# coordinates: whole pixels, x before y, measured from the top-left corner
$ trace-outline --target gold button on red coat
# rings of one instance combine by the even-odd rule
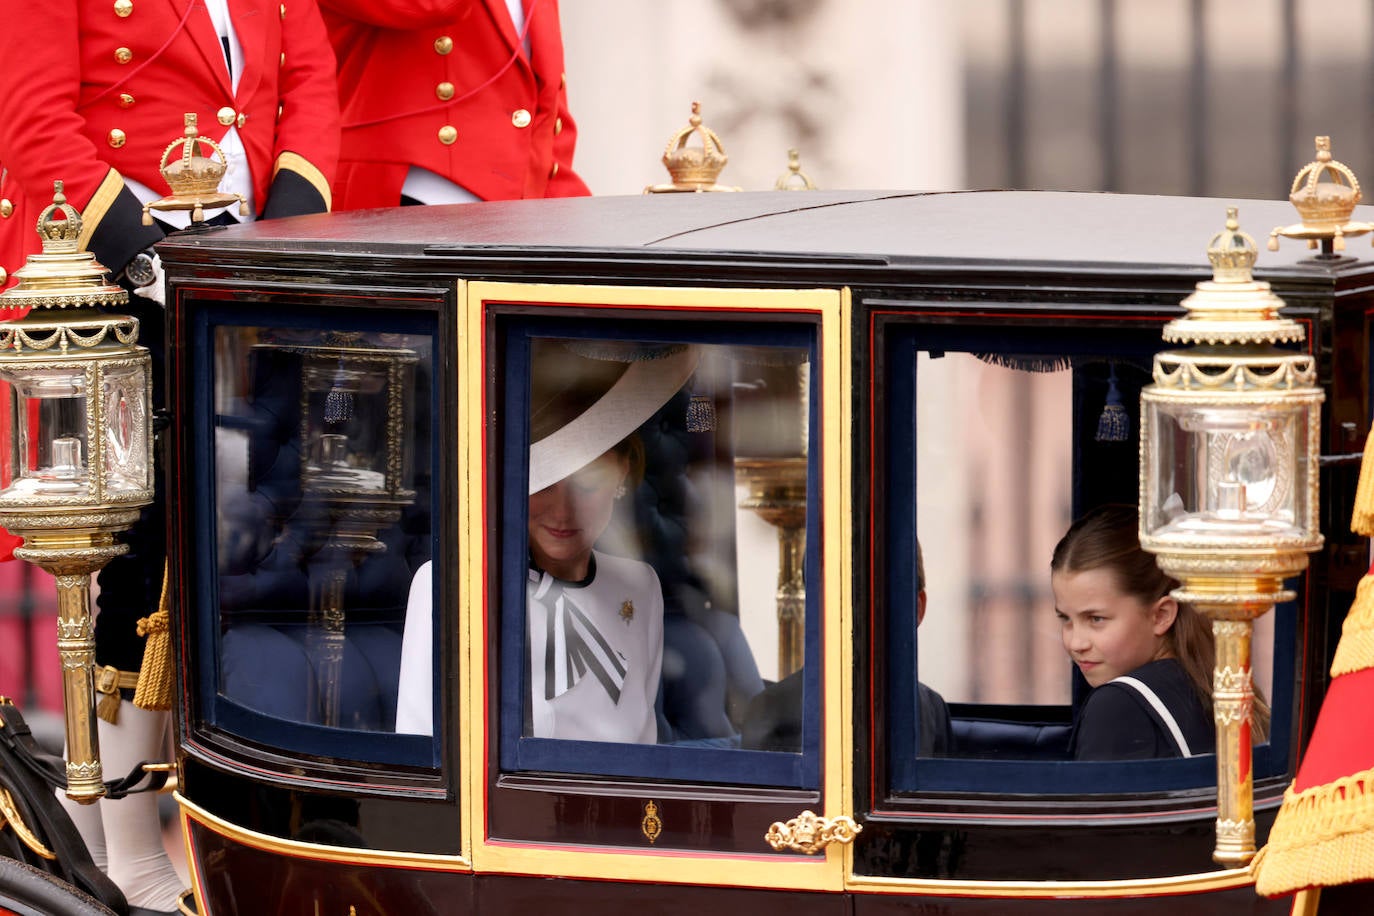
[[[552,178],[556,176],[559,170],[559,164],[556,162],[554,162],[550,171],[549,177]]]
[[[286,7],[284,3],[279,6],[280,18],[284,20],[286,16]]]
[[[119,148],[125,145],[126,141],[126,137],[125,132],[120,129],[116,128],[110,130],[107,136],[107,142],[113,148]]]
[[[563,128],[561,117],[556,117],[554,127],[554,131],[555,135],[560,134]]]
[[[219,123],[224,126],[229,126],[234,123],[236,114],[235,110],[230,107],[226,106],[219,109],[215,115]]]
[[[9,218],[13,213],[14,208],[12,202],[7,198],[0,199],[0,218]]]
[[[440,83],[436,87],[436,95],[438,99],[446,101],[454,97],[455,91],[455,87],[453,83],[445,81]]]
[[[120,47],[115,50],[114,55],[116,61],[120,64],[127,64],[133,59],[133,54],[131,50],[125,47]]]
[[[123,93],[119,97],[119,101],[118,103],[121,108],[131,108],[135,103],[135,99],[131,94]]]
[[[442,36],[434,41],[434,48],[437,53],[441,55],[446,55],[452,52],[453,46],[453,41],[451,37],[447,36]]]
[[[451,125],[445,125],[438,131],[438,138],[441,143],[445,145],[451,145],[457,140],[457,131],[455,127]]]
[[[532,119],[530,112],[522,108],[514,111],[511,117],[512,124],[517,128],[525,128],[531,123]]]
[[[279,56],[279,66],[284,68],[285,62],[285,55],[283,51]]]
[[[115,0],[113,7],[115,14],[121,18],[126,18],[132,14],[133,10],[133,5],[132,0]]]

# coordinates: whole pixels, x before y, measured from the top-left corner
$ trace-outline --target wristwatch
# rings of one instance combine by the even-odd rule
[[[123,275],[134,288],[139,288],[147,286],[154,282],[156,278],[154,255],[148,250],[143,250],[136,254],[124,269]]]

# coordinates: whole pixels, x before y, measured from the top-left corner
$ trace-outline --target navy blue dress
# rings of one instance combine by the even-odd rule
[[[1148,686],[1168,710],[1178,728],[1178,737],[1167,725],[1164,717],[1141,692],[1129,685],[1118,681],[1109,682],[1093,690],[1082,707],[1070,740],[1070,752],[1076,760],[1118,760],[1172,758],[1214,753],[1215,749],[1215,727],[1212,718],[1198,697],[1181,665],[1174,658],[1148,662],[1128,675]]]

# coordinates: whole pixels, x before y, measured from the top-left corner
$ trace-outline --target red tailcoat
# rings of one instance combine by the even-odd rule
[[[332,52],[315,0],[229,0],[230,13],[244,59],[237,92],[233,92],[221,44],[202,1],[185,0],[5,0],[6,26],[0,32],[0,265],[11,275],[41,243],[34,227],[40,211],[52,201],[54,178],[63,180],[68,201],[82,213],[87,245],[110,271],[118,272],[136,252],[162,237],[160,229],[141,226],[141,208],[120,177],[126,175],[161,193],[169,190],[158,170],[163,150],[183,133],[184,112],[196,112],[200,134],[219,141],[228,129],[221,119],[237,122],[252,174],[255,202],[270,215],[327,210],[338,156],[338,113]]]
[[[407,172],[412,164],[430,170],[489,200],[586,195],[589,190],[571,169],[576,131],[568,108],[557,0],[525,0],[530,51],[526,54],[503,0],[320,0],[338,59],[343,128],[342,158],[336,193],[339,209],[397,206]]]

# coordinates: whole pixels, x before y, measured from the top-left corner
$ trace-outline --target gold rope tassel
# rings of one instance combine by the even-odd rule
[[[1371,433],[1367,438],[1355,497],[1351,523],[1351,530],[1355,533],[1366,537],[1374,536],[1374,427],[1371,427]]]
[[[158,610],[148,617],[137,620],[137,634],[147,638],[133,703],[136,707],[149,710],[169,710],[172,705],[172,655],[169,628],[169,579],[167,566],[164,564],[164,576]]]

